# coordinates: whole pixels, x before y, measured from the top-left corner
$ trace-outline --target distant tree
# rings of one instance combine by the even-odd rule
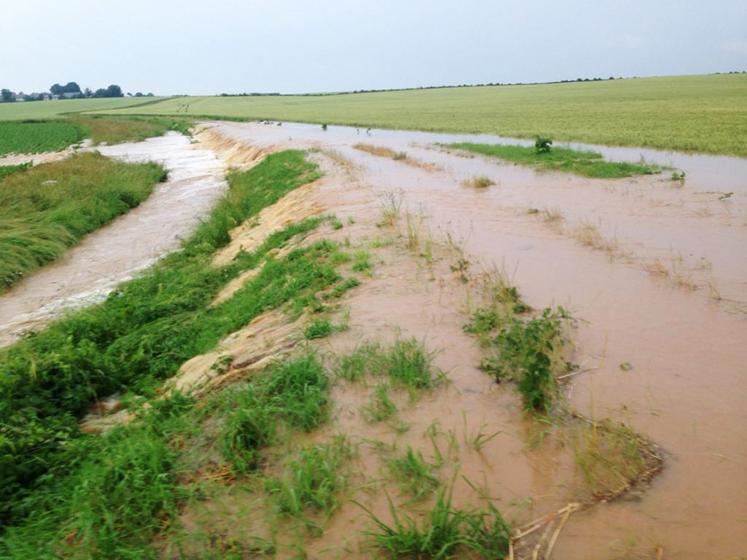
[[[58,83],[56,83],[51,86],[49,90],[52,95],[60,95],[64,92],[64,88]]]
[[[94,92],[93,97],[99,98],[102,97],[107,97],[108,95],[107,89],[99,88]]]
[[[81,93],[81,90],[79,86],[76,82],[68,82],[63,88],[63,93]]]
[[[15,96],[11,90],[7,89],[4,89],[0,90],[0,99],[2,99],[2,102],[11,102],[15,101]]]
[[[143,93],[141,92],[137,92],[133,95],[136,97],[142,97],[143,95]]]
[[[116,85],[111,85],[106,88],[107,93],[107,97],[123,97],[123,93],[120,86]]]
[[[86,97],[92,97],[93,95],[93,93],[91,89],[89,88],[85,88],[84,92],[83,90],[83,95]]]

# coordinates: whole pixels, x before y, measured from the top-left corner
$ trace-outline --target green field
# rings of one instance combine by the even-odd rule
[[[38,120],[57,118],[66,114],[84,111],[103,110],[108,110],[147,104],[155,101],[159,98],[129,97],[117,98],[78,99],[51,101],[0,103],[0,121],[33,119]]]
[[[0,185],[0,292],[40,266],[55,259],[86,235],[136,206],[151,194],[154,184],[166,177],[163,169],[157,163],[135,164],[116,162],[95,153],[84,153],[59,162],[43,164],[5,177]]]
[[[83,137],[83,131],[77,126],[68,122],[0,122],[0,156],[10,153],[20,153],[27,154],[61,150],[72,144],[79,142]]]
[[[186,97],[170,98],[154,104],[120,110],[119,113],[168,114],[246,119],[266,119],[418,130],[499,134],[504,136],[528,138],[540,134],[562,141],[578,141],[610,145],[639,146],[741,156],[747,158],[747,74],[664,77],[542,85],[475,87],[317,96],[215,97]]]

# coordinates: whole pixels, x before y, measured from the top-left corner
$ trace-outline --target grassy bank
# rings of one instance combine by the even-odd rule
[[[100,305],[74,313],[0,353],[0,517],[6,525],[17,525],[38,509],[40,497],[58,498],[54,485],[67,477],[71,468],[84,468],[91,449],[116,443],[116,439],[99,443],[79,432],[78,419],[96,399],[120,391],[152,396],[164,378],[172,376],[183,362],[214,347],[219,340],[267,310],[287,305],[299,310],[315,301],[314,294],[325,287],[337,287],[337,294],[356,284],[342,280],[330,263],[337,247],[324,241],[291,252],[280,260],[267,255],[295,235],[317,227],[320,217],[289,226],[269,238],[255,253],[243,253],[229,265],[217,267],[210,265],[214,252],[229,241],[228,230],[291,190],[318,177],[317,168],[306,161],[302,152],[289,151],[271,155],[260,165],[246,172],[231,174],[229,193],[179,251],[164,259],[141,278],[125,284]],[[223,285],[242,271],[261,266],[259,273],[230,299],[215,307],[209,305]],[[154,447],[152,460],[135,449],[138,439],[122,441],[124,463],[143,461],[146,467],[160,472],[159,460],[168,465],[168,456]],[[126,486],[130,466],[123,464],[121,479]],[[160,423],[155,429],[167,429]],[[137,468],[131,476],[139,477]]]
[[[0,252],[3,256],[0,262],[0,292],[38,267],[55,259],[86,235],[136,206],[150,195],[155,184],[165,178],[165,171],[157,164],[132,164],[113,161],[96,153],[85,153],[57,162],[45,164],[5,177],[0,188]]]
[[[124,109],[118,113],[163,114],[227,117],[249,120],[266,119],[433,131],[500,134],[509,137],[530,138],[540,134],[562,141],[577,141],[610,145],[634,146],[747,156],[747,75],[705,75],[647,78],[592,82],[517,86],[475,87],[316,96],[231,97],[188,97],[170,98],[154,104]]]
[[[471,143],[449,144],[449,147],[498,158],[511,162],[544,170],[568,172],[583,176],[595,178],[620,178],[657,173],[661,169],[657,166],[640,163],[636,164],[624,162],[605,161],[600,153],[589,151],[581,151],[564,148],[553,148],[549,151],[539,152],[533,147],[528,147],[513,145],[479,144]]]

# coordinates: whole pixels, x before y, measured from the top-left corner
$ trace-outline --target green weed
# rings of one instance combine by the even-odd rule
[[[393,479],[397,481],[401,491],[407,493],[416,501],[420,500],[428,496],[438,488],[440,482],[435,473],[436,467],[428,463],[423,457],[422,453],[414,450],[408,446],[407,451],[401,456],[387,460],[387,467]]]
[[[390,514],[392,518],[392,524],[388,525],[367,509],[378,530],[367,534],[372,537],[374,544],[391,558],[432,559],[442,559],[458,557],[468,554],[476,554],[488,560],[502,560],[507,555],[510,539],[510,530],[497,509],[491,503],[486,511],[480,512],[457,510],[452,507],[452,496],[453,486],[439,491],[434,505],[420,522],[408,514],[401,513],[390,500]]]
[[[389,396],[389,386],[385,383],[378,383],[374,389],[373,394],[367,404],[362,407],[361,411],[365,419],[371,423],[377,423],[389,419],[397,413],[397,407]]]
[[[329,442],[304,448],[298,453],[297,457],[289,462],[284,477],[267,481],[266,489],[274,497],[281,512],[296,517],[303,517],[307,511],[324,513],[329,515],[340,506],[339,494],[348,486],[348,476],[344,467],[353,455],[353,448],[345,436],[337,436]]]

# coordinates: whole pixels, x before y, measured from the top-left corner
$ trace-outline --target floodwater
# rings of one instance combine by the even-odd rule
[[[332,150],[355,165],[356,182],[347,193],[340,189],[328,191],[328,205],[343,218],[355,197],[367,200],[369,213],[388,196],[402,196],[404,210],[421,216],[436,239],[449,236],[460,244],[473,263],[504,268],[529,304],[536,308],[563,304],[580,321],[574,335],[576,360],[587,372],[575,377],[568,391],[571,404],[589,417],[622,420],[657,443],[665,454],[665,469],[642,495],[574,513],[555,547],[555,559],[611,559],[625,552],[662,550],[666,559],[739,558],[747,548],[747,409],[743,404],[747,379],[747,161],[733,158],[670,154],[648,150],[612,149],[603,152],[637,160],[640,153],[653,163],[672,164],[688,173],[684,186],[669,181],[667,175],[608,181],[541,172],[479,157],[465,157],[428,144],[465,140],[465,136],[384,131],[298,125],[269,126],[258,124],[215,123],[212,130],[256,148],[313,147]],[[436,328],[435,319],[446,295],[432,290],[428,298],[408,299],[405,279],[394,272],[390,278],[376,278],[378,289],[358,302],[352,296],[352,322],[400,324],[404,330],[419,316],[442,349],[439,360],[456,371],[468,371],[454,385],[481,412],[494,400],[495,418],[485,418],[489,425],[517,426],[518,407],[501,392],[493,392],[465,365],[476,358],[453,342],[460,336],[458,320],[443,310],[443,324],[456,323],[456,329]],[[529,465],[526,473],[491,469],[489,475],[516,489],[529,489],[536,500],[558,485],[552,459]],[[387,147],[438,168],[425,169],[354,149],[357,141]],[[497,183],[488,189],[474,189],[461,184],[475,175],[487,175]],[[444,421],[455,421],[460,411],[444,409]],[[341,526],[332,531],[344,536],[351,527]],[[544,209],[564,219],[545,219]],[[524,453],[513,442],[512,456]]]
[[[42,325],[65,311],[101,301],[120,283],[132,277],[178,246],[181,240],[192,231],[200,218],[207,213],[225,188],[224,174],[225,166],[210,150],[203,149],[179,133],[169,133],[165,136],[140,142],[96,147],[104,155],[131,162],[157,161],[168,170],[168,181],[157,185],[150,197],[139,206],[83,239],[81,243],[54,262],[26,278],[0,297],[0,346],[9,344],[24,332]]]

